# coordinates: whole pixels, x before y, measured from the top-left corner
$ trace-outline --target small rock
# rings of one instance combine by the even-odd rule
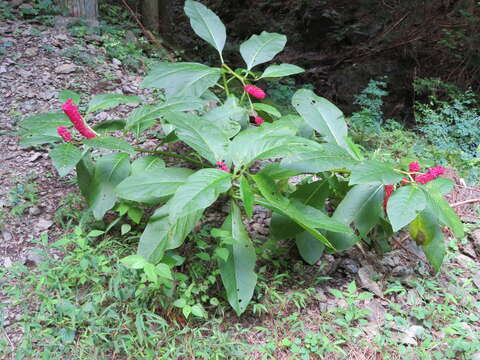
[[[7,256],[4,260],[4,266],[5,268],[9,268],[13,266],[12,260],[8,257]]]
[[[472,360],[480,360],[480,352],[478,352],[474,354],[473,353]]]
[[[26,10],[33,10],[33,6],[29,4],[21,4],[23,5],[19,6],[19,9]]]
[[[417,346],[417,339],[420,339],[423,335],[426,329],[421,326],[415,325],[414,325],[410,327],[405,331],[404,330],[405,335],[401,340],[401,344],[412,345]]]
[[[2,234],[4,242],[8,242],[12,240],[12,238],[13,238],[11,233],[7,231],[2,231]]]
[[[362,287],[372,292],[379,297],[383,297],[383,293],[379,285],[373,279],[373,277],[377,275],[371,265],[366,265],[359,269],[358,273],[358,277],[360,282],[361,287]]]
[[[73,72],[76,71],[77,67],[73,64],[63,64],[55,68],[55,72],[59,74],[68,74]]]
[[[397,277],[405,278],[413,274],[413,269],[407,266],[403,265],[401,265],[394,267],[392,270],[392,276]]]
[[[39,253],[43,250],[36,248],[32,248],[28,250],[28,251],[25,258],[25,262],[24,263],[28,265],[28,263],[34,263],[32,264],[37,265],[39,264],[45,260],[45,257]]]
[[[38,55],[38,50],[35,48],[29,48],[25,51],[24,55],[28,57],[33,57]]]
[[[472,279],[474,284],[480,289],[480,271],[478,271],[473,275],[473,279]]]
[[[258,233],[263,235],[267,235],[268,234],[268,230],[266,229],[261,225],[257,223],[255,223],[252,225],[252,229]]]
[[[459,254],[453,259],[462,267],[467,268],[473,264],[475,264],[475,261],[471,258],[470,257],[463,254]]]
[[[37,152],[33,154],[32,154],[28,160],[30,161],[28,162],[34,162],[40,158],[42,157],[42,153],[38,152]]]
[[[53,224],[53,222],[49,220],[42,218],[40,218],[35,225],[35,229],[38,231],[44,231],[50,228]]]
[[[7,72],[6,66],[0,66],[0,73],[4,73]]]
[[[376,299],[372,299],[367,303],[365,304],[365,308],[371,311],[371,312],[368,316],[368,318],[371,324],[378,327],[384,326],[386,310],[382,304],[377,300]]]
[[[118,66],[122,65],[121,61],[115,58],[112,58],[112,63],[114,66]]]
[[[318,301],[323,302],[327,302],[328,299],[324,291],[324,290],[319,288],[318,290],[317,288],[317,296],[316,296]]]
[[[340,267],[344,268],[346,271],[351,273],[354,274],[358,273],[360,267],[358,263],[352,259],[348,258],[346,258],[341,262]]]
[[[56,39],[62,41],[66,41],[68,40],[68,36],[64,34],[58,34],[56,37]]]
[[[478,256],[480,256],[480,229],[475,229],[472,234],[473,240],[473,246]]]
[[[476,253],[473,246],[474,245],[469,242],[467,242],[467,243],[463,245],[462,252],[466,255],[472,258],[476,258]]]
[[[11,0],[10,2],[10,6],[14,8],[17,7],[25,2],[25,0]]]
[[[35,216],[40,215],[42,211],[40,207],[37,206],[33,206],[29,208],[29,214]]]

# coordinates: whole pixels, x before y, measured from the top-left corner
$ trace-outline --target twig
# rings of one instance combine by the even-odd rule
[[[471,203],[480,202],[480,198],[475,198],[477,199],[471,199],[455,203],[450,205],[451,207],[455,207]]]
[[[12,349],[12,352],[15,352],[15,347],[13,343],[9,337],[5,329],[3,328],[4,335],[9,343]]]
[[[145,28],[141,22],[136,14],[126,2],[125,0],[121,0],[124,5],[134,18],[137,23],[142,30],[144,34],[150,41],[154,43],[165,52],[166,56],[170,62],[175,62],[174,58],[161,42],[147,29]]]

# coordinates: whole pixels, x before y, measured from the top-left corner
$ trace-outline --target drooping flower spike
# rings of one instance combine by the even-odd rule
[[[257,115],[254,119],[254,121],[255,125],[259,126],[265,122],[265,121],[262,117],[258,116]]]
[[[387,207],[388,201],[390,197],[393,193],[394,191],[394,185],[385,185],[384,188],[384,196],[383,205],[385,213],[387,212]]]
[[[217,161],[216,164],[216,168],[220,170],[222,170],[226,172],[230,173],[230,169],[228,167],[225,163],[224,161]]]
[[[440,166],[435,166],[437,167],[433,167],[426,172],[428,173],[422,174],[417,176],[416,179],[417,182],[422,184],[426,184],[431,181],[435,179],[441,175],[444,174],[445,170],[444,168]]]
[[[263,89],[260,88],[252,85],[246,85],[245,87],[244,85],[244,90],[249,94],[254,97],[260,99],[264,99],[266,96],[266,94]]]
[[[96,137],[98,134],[89,127],[81,116],[78,110],[78,106],[75,106],[72,99],[69,99],[63,104],[62,109],[69,118],[72,123],[79,133],[88,139]]]
[[[68,142],[72,140],[72,136],[71,134],[66,127],[62,126],[58,127],[57,128],[57,132],[62,139],[66,142]]]

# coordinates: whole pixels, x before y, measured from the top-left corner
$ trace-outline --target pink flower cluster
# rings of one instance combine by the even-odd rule
[[[384,188],[384,195],[383,206],[386,214],[388,201],[391,195],[393,194],[394,190],[394,185],[385,185]]]
[[[263,99],[266,97],[266,93],[262,89],[252,85],[246,85],[245,87],[244,85],[244,90],[249,94],[254,97],[259,99]]]
[[[97,135],[85,122],[81,116],[78,110],[78,106],[75,106],[72,99],[69,99],[63,104],[62,109],[69,118],[72,123],[79,133],[88,139],[96,137]]]
[[[226,172],[230,173],[230,171],[228,167],[225,163],[224,161],[217,161],[216,164],[216,168],[220,170],[222,170]]]
[[[71,134],[66,127],[62,126],[58,127],[57,128],[57,132],[62,139],[66,142],[68,142],[72,140],[72,136]]]
[[[444,174],[445,170],[444,168],[440,166],[436,166],[429,169],[425,174],[421,174],[416,177],[415,179],[418,183],[425,184],[435,179],[441,175]]]
[[[265,121],[262,117],[258,116],[257,115],[254,119],[254,121],[255,125],[259,126],[265,122]]]

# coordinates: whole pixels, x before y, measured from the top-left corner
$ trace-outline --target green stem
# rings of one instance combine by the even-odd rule
[[[227,64],[222,64],[223,67],[230,73],[234,76],[241,82],[244,87],[245,85],[244,78],[235,73]]]
[[[147,153],[151,153],[168,156],[184,160],[193,164],[203,167],[205,167],[205,164],[192,158],[178,154],[170,152],[158,150],[151,150],[139,148],[134,148],[135,151]]]
[[[230,94],[228,86],[228,83],[226,77],[225,72],[222,72],[222,77],[224,85],[224,88],[227,98]]]

